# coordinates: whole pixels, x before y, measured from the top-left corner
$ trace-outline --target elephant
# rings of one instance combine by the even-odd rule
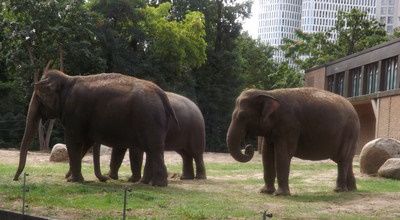
[[[180,154],[183,160],[183,173],[180,179],[206,179],[206,172],[203,159],[203,155],[205,148],[205,128],[204,119],[198,106],[189,99],[183,96],[170,92],[166,92],[168,98],[170,102],[171,106],[175,113],[176,117],[179,122],[179,126],[175,123],[171,123],[170,122],[165,141],[165,150],[169,152],[173,150]],[[132,177],[128,180],[135,183],[141,179],[141,170],[143,158],[143,151],[138,148],[130,147],[129,150],[131,170],[132,170]],[[121,165],[123,159],[126,152],[126,148],[117,148],[113,147],[111,156],[109,176],[113,179],[118,179],[118,171]],[[101,174],[99,160],[99,152],[100,144],[95,144],[93,147],[93,156],[95,172],[96,177],[101,181],[107,180],[107,177]],[[141,182],[148,183],[150,175],[145,173]],[[194,174],[193,161],[195,161],[196,167],[196,174]],[[85,153],[89,149],[85,149]]]
[[[67,181],[78,182],[84,181],[81,171],[82,153],[87,146],[91,146],[95,143],[103,143],[110,146],[134,146],[146,151],[149,156],[153,175],[152,186],[167,186],[167,172],[164,160],[164,153],[165,139],[169,123],[178,123],[174,112],[164,91],[152,82],[116,73],[106,73],[84,76],[69,76],[58,70],[50,70],[46,68],[40,81],[35,83],[34,90],[29,106],[24,134],[20,149],[19,166],[13,180],[18,179],[25,166],[28,146],[37,130],[39,119],[59,119],[64,128],[65,139],[68,151],[71,174]]]
[[[175,123],[170,123],[165,142],[165,151],[175,151],[182,156],[183,166],[181,179],[206,179],[206,172],[203,159],[203,155],[205,148],[205,125],[203,116],[198,106],[189,99],[183,96],[170,92],[166,92],[167,96],[179,122],[179,127]],[[130,161],[132,173],[130,181],[135,182],[140,180],[141,176],[141,169],[143,158],[143,151],[137,148],[129,148]],[[118,171],[120,167],[126,151],[126,149],[120,148],[113,148],[110,164],[109,176],[113,179],[118,179]],[[145,183],[148,181],[148,176],[145,168],[145,172],[141,181]],[[196,166],[196,174],[194,174],[193,163],[194,159]]]
[[[360,130],[360,124],[358,116],[353,106],[346,98],[330,92],[313,88],[293,88],[291,89],[279,89],[267,91],[256,89],[245,90],[237,97],[226,139],[231,156],[239,162],[247,162],[253,158],[254,150],[250,144],[246,146],[244,153],[240,151],[241,142],[246,135],[255,136],[260,136],[264,137],[262,155],[265,186],[261,189],[262,193],[281,195],[290,195],[288,180],[290,164],[292,157],[309,160],[317,160],[330,159],[337,163],[338,171],[335,192],[356,190],[356,182],[353,172],[352,163]],[[275,188],[275,181],[277,177],[278,189]]]

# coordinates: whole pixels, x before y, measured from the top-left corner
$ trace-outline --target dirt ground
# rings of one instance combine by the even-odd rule
[[[204,163],[232,163],[236,162],[229,154],[223,153],[213,153],[206,152],[204,155]],[[2,163],[11,164],[18,164],[19,158],[19,150],[13,149],[9,149],[5,150],[0,148],[0,156]],[[49,153],[37,152],[28,152],[27,164],[34,164],[49,163]],[[166,164],[174,164],[181,163],[182,159],[181,159],[180,155],[175,152],[165,152],[165,156],[164,156]],[[110,159],[110,153],[109,152],[105,153],[102,153],[101,158],[101,162],[103,165],[109,163]],[[88,153],[83,159],[83,163],[92,163],[93,161],[92,154]],[[129,164],[129,155],[127,152],[123,161],[124,164]],[[260,160],[261,163],[261,159],[259,156],[255,156],[254,161]]]

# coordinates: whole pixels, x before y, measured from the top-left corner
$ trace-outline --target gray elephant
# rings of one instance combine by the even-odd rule
[[[263,136],[264,140],[262,155],[265,185],[260,192],[279,195],[290,195],[288,180],[290,164],[292,157],[311,160],[331,159],[338,164],[338,175],[335,191],[347,191],[356,190],[356,183],[352,167],[352,163],[359,134],[360,125],[358,115],[350,102],[343,97],[327,91],[310,88],[297,88],[295,89],[282,89],[267,91],[254,89],[243,91],[237,99],[231,122],[227,134],[227,144],[233,158],[241,162],[247,162],[253,157],[254,149],[250,146],[246,146],[244,154],[240,151],[240,144],[246,135]],[[276,190],[274,184],[276,176],[278,181],[278,189]]]
[[[171,106],[175,113],[176,117],[179,122],[179,126],[175,123],[170,123],[165,142],[165,151],[175,151],[180,154],[183,160],[183,167],[181,179],[206,179],[206,173],[203,159],[203,155],[205,148],[205,126],[203,117],[201,112],[197,105],[187,98],[178,94],[167,92],[167,96],[170,102]],[[141,170],[143,158],[143,151],[138,148],[129,148],[130,161],[132,173],[130,181],[135,182],[140,180],[141,176]],[[113,148],[110,164],[109,176],[113,179],[118,179],[118,171],[120,167],[126,151],[124,148]],[[98,144],[93,147],[93,150],[95,173],[100,181],[104,181],[105,177],[101,174],[97,156],[100,145]],[[141,181],[145,183],[149,181],[151,175],[145,172]],[[194,172],[193,159],[196,165],[196,175]]]
[[[177,123],[174,112],[164,91],[152,82],[115,73],[102,74],[86,76],[69,76],[57,70],[46,70],[41,80],[36,85],[29,106],[24,136],[21,144],[19,165],[14,180],[18,179],[25,166],[28,146],[37,130],[39,119],[60,119],[65,131],[65,139],[70,160],[70,166],[71,174],[67,181],[83,181],[81,170],[82,153],[87,146],[91,146],[95,143],[103,143],[110,146],[134,146],[146,151],[149,156],[153,175],[152,184],[158,186],[167,186],[167,172],[164,161],[164,153],[165,139],[169,122],[173,119]]]

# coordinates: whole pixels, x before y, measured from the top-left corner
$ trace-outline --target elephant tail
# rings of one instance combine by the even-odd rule
[[[159,91],[158,93],[164,106],[165,112],[168,118],[172,118],[175,122],[177,124],[178,128],[180,127],[174,110],[173,109],[167,96],[164,91]]]

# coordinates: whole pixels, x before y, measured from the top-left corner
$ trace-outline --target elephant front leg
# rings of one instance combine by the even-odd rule
[[[81,167],[82,155],[81,157],[82,151],[82,144],[77,142],[68,141],[68,138],[67,141],[67,149],[69,157],[69,162],[71,174],[67,179],[68,182],[82,182],[85,180],[84,179],[81,172]]]
[[[130,182],[136,182],[140,180],[141,176],[141,171],[143,159],[143,156],[144,152],[140,149],[136,147],[134,149],[132,146],[129,150],[130,164],[132,175],[129,179]]]
[[[264,140],[262,145],[262,160],[263,164],[264,176],[265,186],[259,191],[262,193],[271,194],[275,193],[276,189],[275,188],[275,180],[276,176],[275,161],[274,148],[273,143],[267,143],[264,138]]]
[[[89,144],[83,145],[83,148],[81,150],[81,161],[83,158],[86,154],[90,148],[92,146]],[[71,174],[71,169],[69,169],[66,174],[65,177],[66,179],[70,178]]]
[[[288,181],[290,169],[290,162],[292,157],[288,148],[289,145],[286,143],[281,143],[274,146],[275,163],[276,171],[276,172],[278,183],[278,188],[275,193],[275,195],[279,196],[280,195],[290,195],[290,193]]]

